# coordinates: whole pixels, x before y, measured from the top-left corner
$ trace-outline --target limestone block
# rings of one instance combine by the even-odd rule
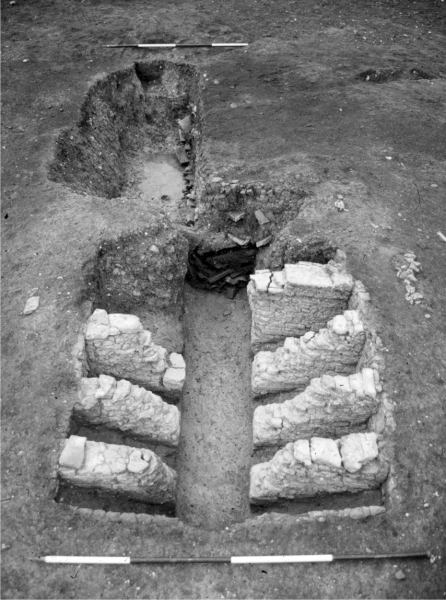
[[[313,437],[310,442],[310,453],[311,459],[314,464],[325,465],[329,467],[340,468],[342,464],[341,457],[338,447],[335,440],[329,438]]]
[[[79,401],[74,407],[74,414],[80,420],[95,425],[101,425],[146,438],[150,442],[160,443],[172,446],[177,446],[179,437],[180,425],[180,412],[176,406],[166,403],[157,395],[143,388],[132,384],[126,380],[116,381],[113,377],[101,374],[98,378],[82,378],[78,395]]]
[[[62,451],[61,455],[59,459],[59,464],[64,467],[78,469],[76,468],[80,468],[83,462],[85,449],[86,438],[80,436],[72,435],[70,438],[70,443],[66,443]]]
[[[252,388],[255,395],[260,395],[276,392],[295,389],[301,389],[307,385],[312,378],[318,377],[325,373],[330,374],[347,374],[353,372],[359,360],[365,341],[365,334],[363,326],[356,311],[347,311],[328,322],[326,328],[311,336],[308,333],[300,338],[286,338],[282,346],[274,351],[261,351],[255,354],[252,369]]]
[[[80,445],[79,440],[73,440],[76,436],[72,436],[67,439],[59,461],[59,476],[68,483],[76,486],[103,490],[112,493],[120,493],[130,498],[154,504],[174,503],[176,479],[176,472],[170,468],[153,452],[147,449],[135,448],[122,445],[108,444],[101,442],[88,441],[84,438],[82,460],[79,466],[73,466],[65,462],[65,457],[73,452],[73,446],[77,452]]]
[[[172,368],[183,369],[186,367],[184,359],[182,355],[174,352],[169,355],[169,361]]]
[[[361,440],[344,442],[344,437],[339,440],[316,438],[287,443],[285,447],[278,451],[270,461],[254,465],[251,469],[250,480],[250,502],[263,504],[285,499],[309,498],[320,494],[347,492],[353,493],[378,488],[386,478],[388,473],[388,463],[378,453],[364,452],[359,456],[362,461],[360,468],[354,472],[348,471],[339,450],[343,444],[348,444],[349,451],[353,448],[353,444],[373,446],[372,437],[365,443],[362,437],[370,434],[355,433],[345,437],[360,436]],[[348,457],[346,464],[350,465],[351,457]]]
[[[153,391],[174,391],[176,394],[183,388],[177,376],[175,386],[171,386],[166,389],[163,383],[163,378],[171,363],[167,356],[167,350],[153,342],[151,332],[143,329],[141,322],[136,316],[113,313],[109,314],[104,310],[96,309],[88,320],[85,335],[87,356],[90,372],[95,375],[105,373],[114,377],[128,379],[133,383],[142,385]],[[173,360],[178,364],[180,355],[175,353]]]
[[[301,261],[295,264],[286,264],[282,271],[259,270],[254,273],[248,286],[248,294],[252,315],[251,341],[254,349],[259,349],[262,344],[282,341],[285,337],[300,336],[310,330],[318,330],[324,327],[329,319],[346,309],[354,283],[352,276],[346,272],[344,264],[338,263],[321,264]]]
[[[333,435],[337,436],[347,433],[353,425],[365,423],[378,409],[377,391],[378,381],[378,372],[365,367],[361,372],[348,376],[338,375],[334,376],[326,375],[312,380],[305,390],[291,399],[280,403],[265,404],[255,408],[253,419],[253,438],[255,447],[283,445],[288,442],[314,435]]]
[[[176,390],[181,391],[183,387],[185,379],[185,368],[168,368],[165,372],[163,376],[163,385],[165,389],[174,391]]]
[[[372,432],[357,434],[351,434],[341,438],[340,450],[344,466],[347,471],[354,473],[361,469],[362,465],[366,464],[378,456],[378,451],[376,433]]]

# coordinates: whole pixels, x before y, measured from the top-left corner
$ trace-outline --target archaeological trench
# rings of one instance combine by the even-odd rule
[[[326,514],[357,518],[384,513],[391,492],[392,410],[383,388],[384,360],[367,289],[347,271],[347,254],[324,238],[284,238],[287,209],[301,205],[302,192],[276,182],[270,185],[253,181],[224,181],[206,156],[199,72],[190,65],[157,61],[138,64],[97,81],[90,89],[81,108],[78,124],[60,134],[49,170],[51,179],[105,203],[111,198],[142,198],[154,215],[137,224],[137,230],[117,239],[99,239],[96,253],[84,266],[86,304],[91,308],[74,349],[74,371],[77,378],[78,398],[71,410],[55,467],[56,501],[90,514],[117,520],[123,515],[176,517],[193,526],[218,529],[269,511],[317,518]]]

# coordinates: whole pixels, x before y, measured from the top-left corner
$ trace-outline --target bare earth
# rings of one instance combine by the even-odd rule
[[[3,360],[2,465],[2,593],[4,598],[444,598],[446,588],[444,556],[445,495],[446,299],[446,244],[436,232],[446,233],[446,60],[445,45],[446,4],[441,0],[388,0],[211,1],[76,0],[68,3],[58,0],[3,2],[2,241]],[[395,405],[395,500],[385,515],[364,521],[300,522],[290,515],[267,515],[214,533],[156,516],[149,525],[93,520],[54,502],[50,471],[76,392],[70,353],[85,315],[80,300],[83,284],[82,265],[93,256],[99,240],[137,229],[158,209],[144,198],[128,201],[79,195],[46,177],[59,129],[73,125],[88,87],[97,77],[161,54],[103,49],[105,42],[162,41],[249,41],[248,51],[168,51],[161,57],[192,62],[208,77],[203,99],[206,119],[205,144],[220,173],[230,178],[259,179],[291,178],[308,195],[290,233],[299,237],[312,231],[347,251],[350,271],[367,286],[380,319],[380,332],[387,351],[386,387]],[[444,555],[434,562],[394,561],[292,566],[273,566],[53,567],[27,560],[40,554],[159,555],[207,555],[390,551],[419,548]],[[425,300],[419,306],[407,303],[402,281],[396,278],[394,258],[412,249],[423,267],[418,279]],[[400,70],[397,78],[380,84],[355,78],[366,69]],[[23,307],[33,288],[39,288],[40,308],[31,316],[22,316]],[[342,194],[348,211],[338,212],[334,206],[335,194]],[[415,78],[412,69],[422,69],[432,78]],[[218,325],[231,336],[230,316],[226,326]],[[223,297],[218,316],[227,309]],[[405,578],[394,577],[402,569]]]

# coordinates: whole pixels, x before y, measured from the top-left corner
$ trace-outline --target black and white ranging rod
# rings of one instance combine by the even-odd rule
[[[430,553],[426,551],[374,553],[361,554],[324,554],[290,555],[244,556],[212,557],[142,557],[120,556],[65,556],[51,555],[30,559],[49,564],[64,564],[117,565],[142,564],[181,564],[204,563],[214,563],[238,565],[261,564],[286,564],[309,563],[327,563],[337,561],[366,560],[393,559],[430,559]]]
[[[186,48],[229,48],[244,47],[248,46],[248,43],[138,43],[136,44],[108,44],[103,47],[110,48],[131,48],[154,49]]]

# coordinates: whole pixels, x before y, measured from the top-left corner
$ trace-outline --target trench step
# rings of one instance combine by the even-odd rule
[[[87,321],[85,336],[87,360],[91,375],[107,374],[117,378],[127,379],[135,384],[141,385],[152,391],[161,392],[170,397],[179,397],[185,380],[185,366],[183,357],[177,353],[168,354],[165,348],[152,342],[152,333],[144,328],[138,317],[134,315],[115,313],[108,314],[104,309],[96,309]]]
[[[251,341],[254,352],[259,350],[263,344],[282,341],[287,337],[300,337],[308,331],[317,331],[323,328],[330,319],[347,309],[354,282],[353,277],[345,270],[345,254],[338,249],[334,259],[325,264],[300,261],[295,264],[286,264],[281,271],[272,271],[268,269],[255,271],[248,286],[248,294],[252,315]]]
[[[111,494],[121,494],[127,498],[151,504],[173,504],[175,500],[176,472],[165,464],[155,453],[147,449],[137,448],[121,445],[90,441],[84,437],[72,435],[66,441],[63,449],[59,458],[58,471],[59,477],[66,483],[77,487],[101,490]]]
[[[73,415],[77,422],[85,424],[107,427],[128,434],[144,438],[152,443],[157,443],[175,447],[178,445],[180,426],[180,411],[175,405],[164,402],[161,397],[124,379],[117,380],[111,376],[101,374],[98,378],[82,378],[79,385],[78,401],[73,408]],[[180,356],[175,364],[184,364]]]
[[[355,370],[358,363],[365,343],[366,335],[358,311],[354,310],[347,310],[341,315],[337,315],[327,323],[327,327],[316,333],[310,331],[299,338],[287,337],[281,347],[274,351],[259,351],[254,357],[252,368],[252,388],[255,395],[264,395],[270,393],[296,389],[303,389],[309,383],[312,378],[327,374],[348,374]]]
[[[284,499],[288,500],[313,497],[321,494],[354,493],[378,488],[388,476],[389,465],[379,452],[376,433],[372,432],[365,433],[353,433],[336,440],[329,438],[314,437],[310,439],[303,439],[288,443],[285,447],[278,451],[270,461],[255,465],[251,468],[250,479],[250,502],[256,504],[265,504]]]
[[[378,393],[381,389],[378,372],[370,368],[364,368],[359,372],[348,376],[338,375],[334,376],[326,375],[313,379],[303,392],[284,402],[266,404],[255,408],[253,419],[253,439],[255,447],[270,446],[280,446],[298,439],[314,436],[339,436],[348,433],[355,425],[364,424],[377,411],[379,403]]]

